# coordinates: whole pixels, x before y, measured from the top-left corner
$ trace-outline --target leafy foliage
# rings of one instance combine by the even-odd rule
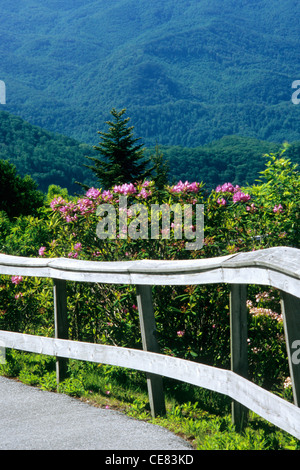
[[[185,259],[207,258],[233,253],[283,245],[299,248],[299,226],[300,182],[298,170],[286,156],[288,150],[287,145],[278,152],[267,156],[265,167],[255,185],[241,187],[225,182],[207,194],[200,183],[180,183],[157,190],[153,181],[140,182],[134,185],[124,184],[105,190],[90,188],[84,197],[69,196],[65,190],[54,186],[49,190],[48,201],[55,195],[48,208],[41,210],[38,217],[22,216],[11,222],[2,211],[0,220],[2,251],[9,254],[21,254],[26,256],[61,257],[89,260]],[[226,368],[230,366],[228,285],[196,285],[192,286],[153,286],[153,298],[160,348],[163,353]],[[69,337],[73,339],[138,348],[142,348],[135,290],[132,286],[68,282]],[[95,234],[101,218],[97,210],[103,203],[117,208],[119,199],[126,193],[128,198],[128,228],[134,220],[134,215],[129,212],[135,202],[148,208],[153,203],[205,204],[205,237],[202,249],[191,251],[185,249],[185,239],[175,238],[175,226],[170,225],[169,237],[160,232],[160,238],[146,240],[132,237],[99,239]],[[254,382],[283,396],[288,400],[292,399],[279,293],[276,289],[251,284],[248,290],[248,342],[249,376]],[[297,448],[298,443],[293,439],[285,443],[278,434],[265,432],[264,425],[259,424],[259,439],[252,429],[247,429],[244,436],[238,436],[222,411],[219,417],[210,419],[208,424],[202,420],[203,414],[229,405],[212,396],[201,397],[201,391],[194,392],[187,387],[182,404],[174,406],[170,414],[173,430],[179,428],[189,436],[196,436],[195,443],[198,449],[233,448]],[[0,329],[53,336],[53,285],[48,279],[14,276],[0,276]],[[129,380],[129,376],[119,369],[103,366],[100,374],[90,365],[75,365],[76,372],[62,385],[62,390],[75,396],[86,396],[87,391],[98,386],[103,394],[112,394],[112,379]],[[52,361],[41,359],[28,365],[29,358],[22,359],[23,367],[12,352],[6,372],[10,374],[20,374],[26,383],[36,383],[46,389],[56,387]],[[146,402],[135,397],[130,407],[130,415],[147,417]],[[178,385],[167,381],[166,388],[170,394],[178,399],[179,390]],[[84,370],[92,373],[94,378],[87,379]],[[193,403],[185,403],[189,396]]]
[[[181,183],[158,190],[150,180],[142,183],[118,185],[108,190],[90,188],[84,197],[76,198],[57,194],[48,208],[44,209],[39,218],[21,217],[11,226],[4,217],[2,221],[6,235],[2,237],[3,252],[33,256],[62,257],[92,260],[183,259],[206,258],[282,245],[299,247],[299,206],[300,202],[299,177],[296,167],[285,157],[286,147],[278,153],[269,155],[265,168],[256,184],[242,188],[227,182],[206,194],[201,183]],[[154,305],[161,347],[164,353],[225,367],[229,367],[229,322],[228,287],[221,285],[191,286],[157,286],[153,288]],[[68,286],[70,325],[70,336],[75,339],[115,344],[131,347],[141,347],[138,316],[134,288],[130,286],[105,286],[97,283],[89,285],[69,282]],[[285,348],[282,341],[283,333],[278,295],[270,292],[264,302],[257,304],[256,296],[261,292],[258,285],[249,290],[249,348],[251,371],[254,380],[259,382],[263,379],[268,386],[279,386],[288,374]],[[52,323],[47,324],[52,314],[51,298],[52,292],[47,280],[38,282],[28,278],[14,284],[6,277],[2,284],[0,326],[16,330],[30,328],[52,331]],[[134,237],[130,227],[134,226],[138,232],[141,228],[133,210],[134,204],[142,204],[151,216],[150,206],[155,203],[180,204],[205,204],[205,237],[202,249],[190,251],[186,249],[185,240],[175,236],[176,227],[171,216],[169,233],[164,233],[162,228],[158,239]],[[127,196],[127,235],[114,238],[97,238],[97,225],[107,216],[100,215],[97,209],[106,203],[118,210],[120,196]],[[15,316],[15,304],[17,300],[19,307],[20,316]],[[275,299],[272,303],[272,308],[266,307],[271,296]],[[117,234],[120,227],[117,219]]]
[[[37,190],[37,185],[29,175],[22,178],[16,173],[16,167],[8,162],[9,161],[0,160],[0,211],[6,212],[7,216],[11,218],[16,217],[22,214],[26,215],[36,213],[38,208],[42,206],[44,197],[42,193]]]

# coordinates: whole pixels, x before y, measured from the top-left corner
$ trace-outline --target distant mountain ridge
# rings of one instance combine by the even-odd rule
[[[49,185],[55,184],[68,189],[70,194],[83,193],[76,181],[91,186],[99,187],[99,183],[95,178],[91,170],[83,166],[89,162],[84,156],[99,155],[91,146],[68,137],[50,132],[29,123],[7,112],[0,111],[0,159],[8,160],[15,165],[18,172],[21,176],[29,175],[36,181],[43,192],[47,192]],[[179,146],[159,146],[159,151],[169,163],[169,182],[188,181],[203,181],[209,190],[226,181],[241,185],[254,183],[259,174],[265,167],[266,160],[261,156],[265,153],[275,152],[280,148],[279,144],[248,138],[236,136],[227,136],[206,146],[191,148],[187,148]],[[292,144],[287,156],[295,163],[300,164],[300,141]],[[155,148],[145,148],[145,157],[155,153]]]
[[[299,23],[300,3],[293,0],[179,0],[115,0],[108,2],[104,0],[50,0],[44,3],[37,0],[1,0],[0,49],[1,66],[0,79],[5,81],[7,88],[7,104],[1,108],[45,129],[72,137],[82,142],[97,144],[97,131],[102,129],[112,107],[121,108],[126,107],[137,134],[149,145],[178,145],[186,147],[196,147],[232,134],[276,142],[300,140],[299,119],[300,106],[291,103],[291,83],[299,78]]]

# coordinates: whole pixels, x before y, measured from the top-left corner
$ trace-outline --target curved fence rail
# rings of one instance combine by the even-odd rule
[[[286,247],[277,247],[248,253],[242,253],[217,258],[188,261],[161,261],[151,260],[120,262],[99,262],[63,259],[24,258],[0,254],[0,274],[42,277],[52,278],[54,283],[54,301],[55,339],[0,330],[0,340],[5,347],[54,356],[57,358],[57,381],[63,380],[66,367],[66,360],[71,358],[134,369],[146,372],[151,410],[153,415],[163,414],[165,410],[162,381],[163,376],[168,377],[212,390],[228,396],[233,400],[232,413],[234,422],[238,429],[242,428],[248,408],[300,440],[300,359],[296,353],[300,346],[300,250]],[[156,338],[156,331],[152,300],[152,285],[184,285],[226,283],[231,285],[230,301],[231,353],[231,370],[226,370],[160,354]],[[135,285],[136,289],[143,347],[143,351],[119,347],[88,343],[68,340],[66,285],[67,280],[72,281]],[[294,405],[256,385],[247,379],[247,319],[246,294],[247,284],[265,285],[275,287],[281,291],[282,299],[282,310],[289,364],[293,390]]]

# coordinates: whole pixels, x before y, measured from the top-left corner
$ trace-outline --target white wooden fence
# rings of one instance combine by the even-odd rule
[[[267,249],[215,258],[195,260],[165,261],[148,260],[119,262],[98,262],[59,258],[46,259],[42,258],[26,258],[0,254],[0,274],[30,276],[52,278],[54,283],[54,303],[55,337],[51,338],[4,331],[0,331],[0,341],[8,348],[55,356],[57,360],[57,379],[59,383],[65,377],[66,363],[69,358],[113,365],[142,371],[147,374],[148,391],[152,415],[163,414],[165,410],[162,379],[163,376],[185,382],[224,394],[232,398],[233,402],[232,411],[233,421],[240,430],[249,409],[300,440],[300,365],[293,359],[294,345],[300,342],[300,250],[286,247],[276,247]],[[226,370],[160,354],[156,338],[156,331],[152,300],[152,285],[189,285],[210,283],[230,283],[231,370]],[[135,285],[136,289],[143,347],[143,350],[88,343],[68,340],[66,281],[90,282]],[[271,286],[280,290],[282,295],[282,310],[290,371],[294,400],[293,404],[261,388],[247,379],[247,313],[246,300],[247,284]]]

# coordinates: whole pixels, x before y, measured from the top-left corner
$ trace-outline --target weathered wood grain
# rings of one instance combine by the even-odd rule
[[[68,327],[67,304],[67,296],[66,281],[62,280],[54,279],[53,282],[54,311],[55,338],[68,339]],[[59,357],[56,357],[56,371],[57,385],[67,377],[68,359]]]
[[[232,285],[230,293],[230,341],[231,363],[231,370],[244,378],[248,378],[248,366],[247,323],[247,308],[246,304],[247,298],[247,285]],[[238,431],[240,431],[245,427],[247,419],[247,411],[241,403],[234,401],[232,403],[232,421]]]
[[[151,286],[139,285],[136,288],[137,300],[143,348],[146,351],[159,353],[159,345],[157,339],[157,333],[152,298],[152,290]],[[147,381],[148,393],[150,404],[151,413],[153,417],[160,415],[161,416],[165,415],[166,412],[162,379],[161,375],[156,375],[147,373]]]

